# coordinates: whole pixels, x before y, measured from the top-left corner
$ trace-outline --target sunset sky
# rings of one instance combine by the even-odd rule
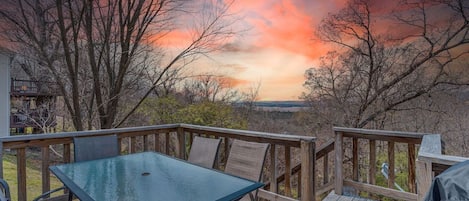
[[[245,30],[223,47],[221,51],[211,54],[211,59],[206,59],[198,62],[197,65],[205,65],[221,74],[234,79],[233,85],[241,91],[251,88],[260,84],[259,100],[297,100],[304,90],[303,86],[305,70],[315,65],[319,57],[325,54],[327,50],[327,46],[314,38],[314,30],[323,17],[330,12],[335,12],[343,7],[343,1],[338,0],[322,1],[300,0],[238,0],[231,9],[243,18],[237,25]]]

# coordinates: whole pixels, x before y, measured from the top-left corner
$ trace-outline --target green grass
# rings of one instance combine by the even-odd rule
[[[27,200],[31,200],[38,196],[38,195],[42,194],[41,172],[33,168],[27,167],[26,170],[27,179],[26,177],[27,187]],[[13,201],[18,200],[17,197],[17,176],[16,172],[17,172],[16,164],[6,160],[3,161],[4,175],[4,179],[9,183],[12,199]],[[51,176],[50,183],[51,181],[51,189],[53,189],[62,186],[62,183],[55,178],[56,177]]]

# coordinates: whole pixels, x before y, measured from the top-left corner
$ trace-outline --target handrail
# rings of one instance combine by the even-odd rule
[[[336,133],[341,132],[344,137],[348,137],[361,138],[373,140],[388,141],[404,143],[420,144],[423,136],[430,134],[410,132],[395,131],[379,130],[365,129],[351,128],[337,127],[333,127],[333,131]]]
[[[337,127],[333,127],[333,130],[336,132],[351,133],[355,133],[363,135],[376,136],[386,136],[399,137],[412,138],[421,139],[423,136],[430,135],[430,133],[425,133],[409,132],[397,131],[383,130],[365,129],[355,128]]]
[[[278,143],[285,144],[287,141],[290,146],[300,147],[300,141],[314,141],[317,139],[314,137],[295,135],[291,135],[279,134],[263,132],[252,131],[233,129],[219,128],[204,126],[185,124],[178,124],[178,127],[180,127],[187,131],[194,131],[198,132],[202,131],[206,133],[222,133],[225,135],[232,137],[241,136],[253,139],[254,141],[268,143]]]
[[[125,133],[132,132],[147,131],[163,129],[175,129],[179,127],[179,124],[167,124],[165,125],[148,126],[136,127],[118,128],[112,129],[106,129],[96,130],[82,131],[68,132],[50,133],[35,135],[22,135],[12,136],[0,137],[0,141],[4,143],[24,141],[44,140],[47,139],[70,138],[79,137],[110,134]]]

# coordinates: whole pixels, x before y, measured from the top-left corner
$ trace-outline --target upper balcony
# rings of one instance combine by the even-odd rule
[[[59,89],[57,85],[57,83],[44,81],[25,80],[12,78],[11,81],[11,87],[10,91],[11,91],[10,95],[13,96],[26,96],[30,97],[45,96],[57,96],[60,94]]]
[[[0,138],[0,145],[3,151],[0,158],[14,156],[15,168],[0,166],[0,176],[6,171],[16,171],[16,179],[6,178],[12,184],[16,184],[12,192],[17,200],[22,201],[30,200],[39,195],[30,193],[34,182],[27,178],[27,164],[31,164],[32,156],[39,158],[42,193],[51,189],[51,181],[56,179],[49,172],[49,166],[73,161],[72,139],[79,136],[108,135],[117,134],[122,155],[146,151],[155,151],[186,160],[194,136],[221,138],[222,142],[216,167],[223,170],[230,148],[230,142],[234,139],[266,143],[270,144],[263,176],[264,189],[260,190],[258,196],[264,200],[292,201],[297,200],[307,201],[323,199],[326,194],[333,190],[340,195],[344,194],[365,195],[361,192],[365,192],[373,199],[379,200],[385,197],[403,200],[422,200],[431,183],[433,176],[454,164],[467,159],[462,157],[442,155],[441,141],[439,135],[390,131],[342,128],[334,128],[336,138],[316,147],[315,137],[288,135],[181,124],[170,124],[153,126],[48,134],[4,137]],[[376,165],[384,159],[388,164],[390,170],[401,168],[399,175],[407,175],[402,191],[395,188],[398,176],[394,171],[388,171],[388,180],[384,183],[378,181],[379,171]],[[396,159],[396,154],[403,154],[406,160]],[[402,161],[406,161],[404,166]]]

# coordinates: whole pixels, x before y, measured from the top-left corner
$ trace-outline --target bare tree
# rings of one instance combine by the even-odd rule
[[[47,0],[43,1],[29,0],[9,0],[2,3],[0,14],[6,35],[12,40],[19,49],[29,52],[23,56],[34,57],[45,68],[59,85],[67,109],[77,130],[85,130],[84,121],[88,122],[87,130],[93,128],[92,123],[97,116],[100,128],[110,128],[121,125],[149,94],[163,82],[166,75],[198,58],[199,55],[204,55],[215,49],[222,40],[234,34],[230,27],[232,22],[224,20],[231,17],[227,10],[233,2],[210,1],[201,13],[190,10],[195,2],[176,0],[104,0],[86,0],[82,1],[66,0]],[[193,24],[191,41],[166,63],[160,61],[148,62],[148,55],[165,37],[171,31],[178,27],[181,17],[197,19]],[[119,114],[121,101],[124,96],[139,95],[137,100],[141,100],[125,114]],[[157,74],[153,74],[150,81],[146,82],[142,79],[147,75],[149,67],[162,69]],[[160,47],[156,53],[158,59],[169,57],[169,52]],[[193,16],[202,13],[201,17]],[[143,90],[147,92],[136,93]],[[123,118],[118,120],[119,115]]]
[[[388,112],[401,109],[405,103],[418,98],[435,90],[436,86],[447,84],[466,84],[463,76],[452,74],[453,69],[462,67],[457,65],[457,61],[469,53],[469,17],[469,3],[463,0],[441,1],[416,1],[411,2],[404,1],[396,7],[395,11],[383,17],[383,13],[374,12],[373,2],[365,0],[351,0],[347,6],[336,14],[332,14],[324,18],[318,29],[318,37],[326,42],[337,45],[338,49],[323,57],[319,66],[306,71],[306,78],[305,87],[309,90],[303,96],[304,100],[309,100],[312,104],[318,106],[318,111],[327,112],[334,111],[330,115],[325,115],[330,123],[361,128],[382,117]],[[393,30],[401,30],[397,32],[383,30],[383,25],[394,26]],[[331,110],[320,110],[324,106]],[[436,13],[439,17],[431,17]]]
[[[42,133],[50,133],[54,131],[57,124],[56,119],[56,107],[55,109],[56,99],[50,97],[44,98],[29,98],[25,100],[21,97],[17,97],[16,101],[13,102],[13,106],[17,111],[15,115],[20,117],[21,123],[23,123],[25,127],[28,126],[32,126],[36,128],[39,128]]]
[[[184,97],[189,104],[197,102],[205,102],[203,101],[212,102],[218,102],[216,101],[224,102],[228,102],[232,101],[237,95],[237,91],[233,89],[231,83],[227,80],[225,76],[213,75],[207,74],[209,75],[200,75],[193,77],[188,78],[185,80],[182,92]]]

